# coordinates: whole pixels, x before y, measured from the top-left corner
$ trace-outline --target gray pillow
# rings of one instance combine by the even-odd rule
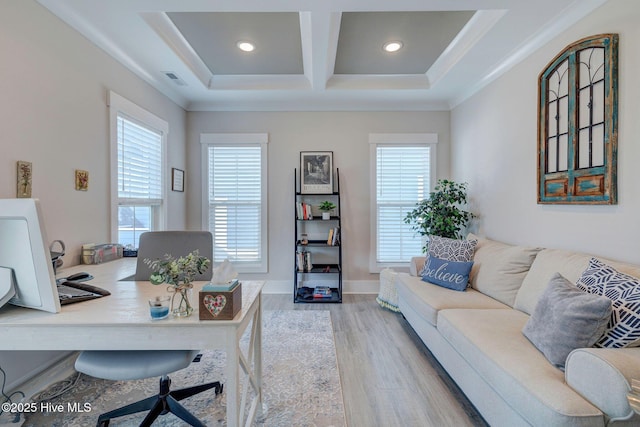
[[[587,293],[579,289],[557,272],[551,279],[547,287],[538,301],[534,311],[522,330],[523,334],[536,346],[553,365],[563,370],[566,359],[570,352],[577,348],[592,347],[603,334],[612,311],[611,300],[605,297]]]

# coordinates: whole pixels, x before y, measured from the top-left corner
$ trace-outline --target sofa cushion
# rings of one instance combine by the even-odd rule
[[[442,259],[429,255],[425,263],[422,274],[422,280],[439,286],[458,291],[464,291],[467,287],[469,280],[469,274],[474,262],[451,261]]]
[[[601,338],[611,314],[611,302],[608,298],[588,293],[578,288],[558,273],[552,278],[543,294],[539,300],[533,313],[523,328],[522,332],[545,356],[550,362],[564,371],[565,362],[570,352],[578,348],[591,347]]]
[[[419,313],[426,321],[435,326],[437,321],[437,315],[440,310],[451,308],[465,308],[508,309],[509,307],[475,290],[469,288],[466,292],[459,292],[422,281],[419,277],[411,276],[405,273],[399,273],[396,279],[398,297],[403,299],[406,303]]]
[[[498,395],[531,425],[542,426],[551,426],[604,425],[604,418],[600,411],[568,386],[564,381],[564,373],[548,362],[544,355],[533,346],[521,332],[529,316],[517,310],[457,309],[439,311],[437,329],[441,334]]]
[[[578,288],[595,295],[600,295],[611,300],[613,304],[613,309],[605,333],[596,345],[600,347],[620,348],[625,347],[632,347],[640,345],[640,279],[620,272],[595,258],[591,258],[588,266],[576,283]]]
[[[516,296],[514,307],[528,314],[532,313],[540,296],[541,296],[550,280],[553,275],[558,272],[572,283],[576,283],[578,279],[586,268],[592,256],[590,255],[556,249],[543,249],[537,255]],[[636,277],[640,277],[640,267],[628,264],[622,263],[600,258],[604,262],[610,265],[623,273]]]
[[[513,307],[517,293],[536,256],[542,248],[518,246],[511,245],[489,239],[476,236],[470,233],[467,237],[468,240],[477,240],[477,243],[473,260],[474,264],[470,277],[471,287],[508,305]]]

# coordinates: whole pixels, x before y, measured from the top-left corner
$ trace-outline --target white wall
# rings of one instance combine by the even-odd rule
[[[110,242],[108,109],[106,103],[106,92],[110,89],[151,111],[169,122],[169,166],[185,169],[185,111],[145,83],[42,7],[32,0],[2,0],[0,4],[0,154],[0,198],[16,198],[16,163],[20,160],[33,162],[33,197],[40,198],[49,240],[60,239],[66,243],[68,255],[64,257],[65,265],[77,264],[83,242]],[[7,389],[29,377],[37,369],[61,356],[61,352],[0,352],[0,365],[7,373],[6,383]],[[170,208],[168,223],[170,228],[184,228],[186,220],[186,196],[182,193],[171,193],[168,200]],[[74,190],[74,169],[88,170],[90,175],[89,190],[84,192]]]
[[[189,228],[198,229],[201,225],[200,133],[238,133],[265,132],[269,134],[268,163],[269,270],[267,274],[258,276],[265,280],[292,283],[293,261],[293,238],[294,168],[299,168],[299,151],[334,151],[334,166],[340,169],[340,178],[342,209],[344,282],[378,281],[378,276],[368,273],[369,239],[369,133],[401,133],[434,132],[439,136],[437,174],[445,178],[449,172],[449,112],[243,112],[189,112],[188,117],[188,178]],[[358,283],[352,283],[351,291],[358,291]]]
[[[640,228],[638,214],[640,207],[639,163],[640,159],[640,122],[638,118],[640,103],[640,86],[636,83],[640,72],[640,55],[637,47],[640,36],[640,3],[636,0],[612,0],[556,38],[480,92],[453,110],[451,116],[452,140],[452,174],[455,179],[468,181],[474,211],[480,215],[477,225],[481,234],[508,242],[569,249],[640,264]],[[551,59],[568,45],[584,37],[609,32],[620,34],[619,55],[619,130],[618,153],[618,204],[611,206],[537,205],[537,77]]]

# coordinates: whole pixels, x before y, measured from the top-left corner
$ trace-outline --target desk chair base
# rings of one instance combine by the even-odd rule
[[[199,420],[178,402],[181,400],[212,388],[215,388],[215,394],[218,395],[222,393],[223,389],[223,385],[218,381],[197,386],[171,391],[170,389],[171,379],[166,375],[160,378],[160,389],[159,394],[128,405],[123,407],[103,414],[98,417],[97,427],[104,427],[108,426],[111,419],[144,411],[150,411],[140,425],[142,427],[150,426],[157,417],[170,412],[190,425],[196,427],[206,427],[206,425]]]

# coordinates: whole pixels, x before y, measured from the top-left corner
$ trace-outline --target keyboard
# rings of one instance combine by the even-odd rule
[[[60,303],[62,305],[70,304],[83,301],[99,298],[105,296],[110,295],[110,292],[101,288],[81,282],[67,281],[61,281],[57,286]]]

